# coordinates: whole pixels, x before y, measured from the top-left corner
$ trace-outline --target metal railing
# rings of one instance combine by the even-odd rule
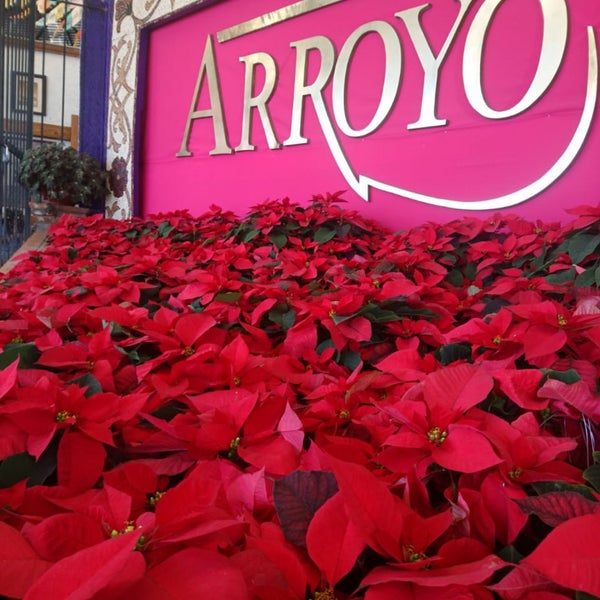
[[[18,183],[18,175],[20,160],[26,150],[31,147],[32,139],[34,89],[33,85],[34,61],[35,0],[2,0],[0,4],[0,63],[2,70],[0,83],[0,263],[4,263],[21,245],[30,232],[27,190]]]

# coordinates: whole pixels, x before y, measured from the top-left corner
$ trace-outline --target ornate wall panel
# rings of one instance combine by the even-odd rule
[[[564,219],[568,206],[596,201],[598,185],[597,150],[600,146],[598,52],[600,6],[583,0],[413,0],[265,0],[114,0],[113,6],[106,128],[107,166],[111,169],[113,194],[107,204],[107,216],[119,218],[183,208],[198,212],[208,200],[238,213],[267,198],[291,196],[294,201],[342,189],[350,208],[401,229],[419,222],[450,220],[465,211],[483,214],[509,209],[529,218]]]
[[[111,187],[114,194],[107,200],[107,215],[116,218],[125,218],[133,214],[133,185],[135,178],[133,159],[135,143],[136,111],[136,103],[138,90],[139,62],[143,28],[169,18],[180,11],[204,4],[208,4],[210,0],[115,0],[114,7],[109,85],[107,135],[107,165],[111,170]]]

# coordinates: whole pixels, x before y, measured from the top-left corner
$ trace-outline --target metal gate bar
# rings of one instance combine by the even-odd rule
[[[28,200],[28,191],[18,183],[19,160],[32,143],[33,91],[34,56],[35,0],[0,0],[0,65],[2,69],[0,82],[0,263],[4,263],[21,245],[30,232]]]

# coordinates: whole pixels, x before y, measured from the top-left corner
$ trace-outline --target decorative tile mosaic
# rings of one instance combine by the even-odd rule
[[[127,218],[133,214],[133,195],[134,173],[133,155],[135,139],[137,83],[138,79],[141,32],[145,27],[171,17],[179,11],[193,6],[205,4],[208,0],[116,0],[113,17],[107,134],[107,165],[113,169],[112,194],[107,200],[106,211],[108,216],[118,218]]]

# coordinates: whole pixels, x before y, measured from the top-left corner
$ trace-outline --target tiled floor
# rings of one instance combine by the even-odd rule
[[[0,268],[0,273],[6,273],[12,269],[18,261],[19,256],[29,251],[42,249],[46,245],[47,231],[34,231],[32,235],[28,238],[18,251],[3,265]]]

